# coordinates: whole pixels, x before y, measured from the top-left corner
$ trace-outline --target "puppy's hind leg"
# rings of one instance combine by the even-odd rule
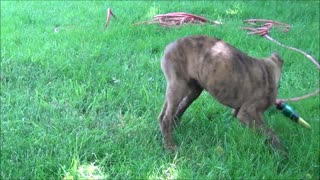
[[[187,96],[183,98],[183,99],[179,104],[178,108],[175,114],[175,122],[176,124],[180,124],[180,119],[186,110],[192,103],[194,100],[198,98],[203,90],[199,85],[194,83],[190,85],[190,82],[189,85],[189,91]]]
[[[162,112],[159,116],[159,121],[161,132],[163,136],[165,145],[168,150],[172,152],[176,147],[176,144],[174,143],[173,136],[173,124],[174,116],[179,104],[182,100],[188,93],[189,89],[185,81],[180,80],[175,80],[175,82],[168,82],[166,93],[166,101],[163,108]]]
[[[240,108],[236,108],[232,110],[232,115],[235,117],[237,117],[237,115],[239,111]]]
[[[158,118],[159,122],[162,121],[163,118],[165,114],[167,107],[167,101],[165,100],[162,110]]]

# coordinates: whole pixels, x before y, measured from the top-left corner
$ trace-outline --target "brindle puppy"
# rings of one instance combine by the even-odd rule
[[[234,109],[233,113],[242,123],[267,135],[272,145],[279,149],[281,148],[280,141],[274,132],[265,126],[263,119],[263,114],[266,109],[275,103],[277,95],[277,89],[281,73],[281,67],[283,62],[277,54],[272,54],[269,58],[257,59],[249,56],[228,44],[222,40],[205,36],[190,36],[175,41],[167,46],[161,63],[161,67],[165,75],[167,82],[166,96],[162,112],[159,116],[160,127],[166,147],[171,151],[176,147],[172,135],[174,119],[179,119],[194,100],[199,97],[204,88],[207,91],[221,103]]]

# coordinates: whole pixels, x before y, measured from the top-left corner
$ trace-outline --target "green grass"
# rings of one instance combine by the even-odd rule
[[[297,53],[283,48],[261,37],[248,35],[240,28],[243,19],[254,18],[270,19],[291,24],[293,29],[288,33],[283,33],[273,30],[271,36],[283,43],[304,50],[319,60],[319,1],[251,1],[177,2],[119,2],[115,1],[105,2],[96,1],[92,2],[33,2],[21,1],[17,2],[1,1],[1,174],[0,179],[79,179],[91,176],[102,179],[188,179],[319,179],[320,163],[319,130],[319,96],[291,104],[312,126],[312,130],[307,130],[300,126],[291,122],[273,107],[265,113],[266,123],[275,130],[288,150],[289,160],[284,161],[278,153],[271,152],[264,144],[265,138],[242,126],[231,114],[231,110],[221,105],[205,93],[190,107],[183,117],[181,126],[176,129],[175,138],[181,148],[173,156],[163,149],[157,118],[161,110],[165,91],[165,79],[160,68],[160,59],[166,44],[178,38],[194,34],[203,34],[221,38],[250,55],[257,57],[266,57],[276,50],[285,60],[279,97],[291,97],[304,94],[319,87],[319,72],[305,57]],[[223,21],[223,26],[198,26],[194,25],[177,28],[163,28],[156,25],[132,26],[133,23],[150,19],[154,14],[183,11],[204,16],[210,19]],[[112,18],[108,28],[104,28],[107,7],[111,7],[117,19]],[[54,26],[60,26],[59,33],[54,33]]]

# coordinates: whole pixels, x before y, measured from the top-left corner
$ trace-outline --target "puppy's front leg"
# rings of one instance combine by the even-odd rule
[[[281,151],[283,150],[280,140],[273,130],[267,127],[266,126],[263,119],[263,114],[264,110],[259,110],[260,104],[259,106],[259,101],[257,101],[251,102],[253,101],[246,103],[240,108],[238,114],[237,112],[237,117],[243,124],[247,125],[251,128],[252,128],[256,129],[258,133],[260,133],[265,134],[268,138],[268,142],[275,148]]]

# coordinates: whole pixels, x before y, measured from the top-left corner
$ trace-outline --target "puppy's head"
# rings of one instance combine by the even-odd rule
[[[272,53],[270,57],[269,56],[268,60],[273,63],[271,63],[273,68],[273,72],[276,80],[276,82],[279,88],[279,83],[281,76],[281,70],[283,63],[283,61],[281,57],[276,53]]]

